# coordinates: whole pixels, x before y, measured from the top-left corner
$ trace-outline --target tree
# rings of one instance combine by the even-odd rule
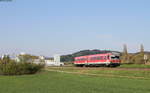
[[[127,46],[125,43],[123,46],[123,53],[126,55],[128,55]]]
[[[34,58],[35,59],[38,59],[38,56],[34,56],[29,54],[25,54],[23,55],[19,55],[18,57],[21,62],[32,62]]]
[[[2,63],[6,64],[6,63],[10,62],[10,58],[9,55],[4,55],[2,59],[1,58]]]
[[[140,46],[140,54],[141,56],[140,61],[143,61],[140,63],[144,63],[144,47],[142,43]]]
[[[144,54],[144,47],[142,43],[140,46],[140,50],[141,54],[145,55]]]
[[[145,63],[144,60],[144,47],[141,43],[140,48],[140,52],[136,54],[132,57],[132,62],[136,64],[144,64]]]
[[[139,53],[135,55],[132,57],[132,62],[136,64],[144,64],[144,59],[143,54]]]
[[[122,63],[129,63],[130,61],[130,55],[128,54],[127,45],[125,43],[123,46],[123,53],[121,59],[122,59]]]

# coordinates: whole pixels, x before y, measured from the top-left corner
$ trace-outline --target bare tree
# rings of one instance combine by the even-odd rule
[[[123,52],[126,56],[128,54],[127,47],[127,45],[125,43],[123,46]]]
[[[129,57],[128,53],[127,46],[126,44],[123,45],[123,49],[122,62],[125,63],[129,63]]]
[[[142,43],[140,46],[140,50],[141,54],[144,54],[144,47]]]

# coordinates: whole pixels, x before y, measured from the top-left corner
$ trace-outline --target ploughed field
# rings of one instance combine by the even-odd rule
[[[149,93],[150,91],[150,70],[140,69],[131,69],[125,70],[127,69],[111,68],[88,68],[68,67],[50,67],[45,69],[47,70],[34,75],[13,76],[0,76],[0,93]]]

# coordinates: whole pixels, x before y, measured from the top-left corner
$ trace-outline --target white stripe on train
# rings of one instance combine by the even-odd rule
[[[88,63],[73,63],[76,64],[84,64],[88,65],[93,64],[111,64],[113,62],[92,62]],[[120,62],[116,62],[114,63],[118,63]]]

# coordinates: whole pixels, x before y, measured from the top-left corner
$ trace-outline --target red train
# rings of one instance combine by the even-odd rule
[[[120,57],[118,53],[104,53],[106,54],[101,54],[89,55],[85,56],[75,57],[74,65],[75,64],[77,66],[82,66],[80,67],[85,66],[115,66],[113,67],[118,66],[119,66],[121,62]]]

